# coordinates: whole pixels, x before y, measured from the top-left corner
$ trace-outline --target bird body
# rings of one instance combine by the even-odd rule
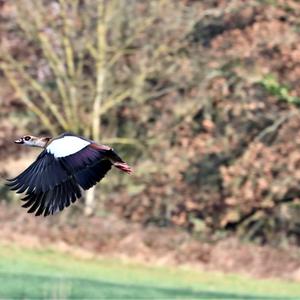
[[[118,155],[113,149],[107,146],[98,144],[91,140],[69,133],[64,133],[54,139],[46,137],[39,138],[27,135],[15,141],[18,144],[22,144],[34,147],[39,147],[44,149],[30,166],[19,175],[12,179],[8,179],[7,185],[18,193],[25,193],[25,197],[20,200],[26,201],[23,207],[29,208],[28,212],[46,216],[62,210],[81,197],[81,191],[89,189],[102,179],[113,166],[129,174],[133,171]]]

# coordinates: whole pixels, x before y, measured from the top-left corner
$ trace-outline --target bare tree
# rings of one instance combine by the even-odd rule
[[[149,89],[148,79],[158,73],[166,78],[176,72],[177,67],[172,61],[171,54],[181,47],[180,41],[172,41],[167,32],[173,30],[171,21],[169,27],[162,27],[158,30],[166,9],[174,9],[177,5],[166,0],[148,1],[128,0],[124,1],[112,0],[108,1],[102,0],[83,1],[73,0],[45,1],[31,0],[17,0],[16,10],[12,17],[11,28],[7,29],[13,33],[13,39],[2,40],[0,67],[14,90],[17,96],[36,117],[43,129],[54,135],[62,131],[69,131],[91,137],[93,140],[111,144],[118,143],[140,146],[138,141],[133,138],[116,137],[116,123],[118,107],[127,101],[138,105],[153,97],[159,96],[177,87],[171,85],[166,91]],[[85,214],[90,214],[94,206],[94,190],[90,189],[86,196]],[[145,37],[155,36],[145,43]],[[107,125],[102,127],[104,117]],[[183,21],[175,19],[174,23]],[[176,23],[173,28],[179,28]]]

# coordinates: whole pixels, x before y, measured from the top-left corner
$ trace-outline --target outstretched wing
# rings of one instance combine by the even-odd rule
[[[23,207],[29,208],[28,212],[46,216],[62,210],[81,197],[80,187],[86,190],[93,186],[103,178],[110,169],[112,165],[111,161],[105,157],[105,151],[100,151],[88,145],[76,153],[63,157],[56,157],[51,152],[44,150],[38,157],[35,162],[19,175],[15,178],[9,179],[7,185],[18,193],[25,193],[25,197],[22,199],[25,203]]]
[[[32,164],[18,176],[12,179],[8,179],[9,183],[7,183],[11,190],[14,190],[18,193],[22,193],[26,191],[29,193],[36,192],[36,193],[45,192],[51,189],[55,186],[64,181],[68,176],[67,169],[63,168],[59,160],[55,159],[53,155],[44,150]]]

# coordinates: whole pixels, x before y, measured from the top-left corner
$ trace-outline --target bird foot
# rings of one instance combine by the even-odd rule
[[[114,166],[122,171],[127,173],[130,174],[134,171],[133,170],[128,164],[119,162],[115,162],[114,165]]]

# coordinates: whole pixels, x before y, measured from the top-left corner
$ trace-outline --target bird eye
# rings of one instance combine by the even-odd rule
[[[25,136],[24,139],[25,141],[29,141],[31,139],[30,136]]]

